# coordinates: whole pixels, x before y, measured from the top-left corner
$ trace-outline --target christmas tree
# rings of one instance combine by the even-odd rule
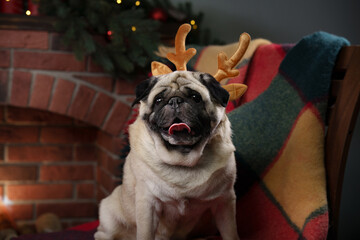
[[[106,71],[115,76],[120,76],[137,72],[140,70],[149,69],[148,64],[155,59],[154,52],[161,43],[160,27],[171,22],[179,24],[174,27],[174,31],[182,23],[187,22],[191,23],[195,31],[188,39],[189,43],[198,44],[208,44],[209,35],[207,30],[202,35],[198,28],[202,18],[202,13],[194,14],[190,3],[181,4],[177,7],[173,6],[169,0],[57,0],[40,0],[40,12],[46,15],[55,16],[55,28],[59,31],[63,33],[63,41],[66,46],[70,46],[78,59],[82,60],[85,56],[89,56]]]

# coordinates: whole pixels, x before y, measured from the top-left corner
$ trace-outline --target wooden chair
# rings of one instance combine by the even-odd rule
[[[360,105],[360,46],[353,46],[343,47],[338,56],[333,72],[330,94],[328,114],[328,126],[325,144],[325,160],[327,176],[330,224],[328,239],[337,239],[339,220],[339,214],[341,195],[345,168],[350,142],[358,114]]]

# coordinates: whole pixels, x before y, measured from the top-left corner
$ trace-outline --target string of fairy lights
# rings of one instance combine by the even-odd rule
[[[81,1],[61,0],[57,1],[45,0],[0,0],[0,13],[15,14],[38,17],[41,22],[41,16],[53,16],[55,29],[62,33],[62,40],[64,45],[72,49],[77,59],[81,60],[86,56],[90,55],[98,65],[111,74],[117,77],[129,76],[138,70],[142,70],[146,68],[159,44],[169,43],[170,35],[176,24],[189,23],[194,31],[188,40],[195,44],[201,44],[210,39],[207,29],[200,29],[202,13],[193,14],[191,2],[185,1],[177,6],[172,5],[169,0],[97,0]]]
[[[190,23],[193,29],[196,30],[198,27],[195,20],[193,19],[194,20],[190,20]],[[134,4],[137,8],[138,7],[141,5],[141,1],[137,0],[137,2],[136,0]],[[123,0],[115,0],[117,4],[122,4],[123,2]],[[132,26],[131,29],[134,33],[136,31],[136,27],[134,26]],[[110,30],[110,34],[111,36],[111,32]]]
[[[198,29],[198,25],[197,25],[195,20],[193,19],[189,21],[190,25],[191,25],[193,30],[194,30]],[[141,1],[138,0],[134,2],[134,4],[137,8],[138,7],[141,5]],[[107,30],[107,34],[110,39],[113,33],[110,29],[108,32]],[[137,30],[136,26],[131,26],[131,31],[134,32]],[[123,2],[123,0],[116,0],[114,1],[118,4],[122,4]]]
[[[198,27],[195,20],[190,20],[190,22],[189,22],[194,30],[196,30]],[[30,8],[25,10],[25,15],[29,16],[33,15],[33,13]],[[17,0],[1,0],[3,1],[2,4],[11,4],[9,3],[14,2]],[[134,3],[135,8],[136,7],[138,7],[141,5],[141,1],[140,0],[136,0]],[[15,5],[16,8],[20,8],[18,9],[18,12],[21,12],[23,10],[21,5]],[[122,3],[127,0],[116,0],[114,1],[118,4],[122,4]],[[131,26],[131,31],[135,32],[137,30],[136,26]],[[108,31],[107,34],[110,38],[112,34],[112,31]]]
[[[36,5],[30,0],[26,2],[28,3],[26,4],[25,5],[23,0],[2,0],[0,1],[1,11],[2,13],[19,14],[24,14],[25,12],[25,15],[29,16],[33,15],[33,10],[29,8],[31,7],[29,6],[34,7],[34,5],[37,9]],[[26,6],[26,9],[24,9],[24,6]]]

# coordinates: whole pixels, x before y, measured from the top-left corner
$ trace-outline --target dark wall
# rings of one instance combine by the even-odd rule
[[[233,42],[238,40],[239,33],[246,31],[254,38],[265,38],[275,42],[283,43],[296,42],[304,36],[320,30],[346,37],[350,42],[360,44],[360,1],[356,0],[305,0],[299,1],[277,0],[256,0],[250,1],[228,0],[196,0],[191,2],[195,11],[202,11],[204,15],[203,25],[198,27],[205,27],[210,28],[213,35],[227,42]],[[185,0],[171,0],[174,4],[181,2],[185,2]]]

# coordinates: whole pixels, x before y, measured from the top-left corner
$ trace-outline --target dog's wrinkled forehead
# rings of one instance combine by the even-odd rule
[[[149,106],[151,106],[155,97],[160,93],[169,96],[179,93],[185,94],[189,89],[196,92],[201,95],[202,101],[206,103],[213,102],[223,107],[226,107],[229,98],[229,94],[211,75],[204,73],[199,72],[183,71],[176,71],[171,73],[166,74],[152,77],[144,81],[137,86],[136,91],[136,98],[133,104],[134,105],[142,101]]]
[[[200,93],[204,99],[209,99],[210,97],[207,90],[206,86],[201,83],[201,79],[200,74],[202,74],[198,72],[182,71],[176,71],[169,74],[159,76],[156,83],[153,88],[153,90],[149,95],[149,100],[152,100],[155,96],[161,92],[170,93],[179,92],[183,92],[187,88],[189,88]]]
[[[198,85],[202,85],[199,81],[200,77],[200,73],[199,72],[181,71],[175,71],[175,72],[168,74],[159,76],[159,80],[157,84],[155,85],[158,87],[162,87],[162,86],[166,87],[179,88],[185,85],[190,85],[188,84],[195,83],[195,85],[198,81]]]

